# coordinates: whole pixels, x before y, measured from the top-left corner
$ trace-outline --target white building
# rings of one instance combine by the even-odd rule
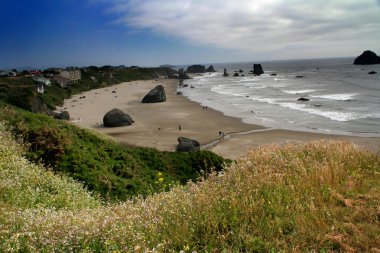
[[[41,77],[34,77],[33,80],[40,83],[47,85],[45,86],[49,86],[51,85],[51,81],[47,78]]]

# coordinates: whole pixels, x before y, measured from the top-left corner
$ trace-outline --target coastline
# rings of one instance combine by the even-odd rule
[[[163,151],[174,151],[177,144],[177,138],[181,136],[198,140],[204,149],[212,151],[224,157],[234,159],[244,155],[251,149],[263,145],[276,143],[281,144],[310,141],[324,139],[344,139],[376,152],[380,151],[380,137],[358,137],[286,130],[267,128],[263,126],[245,123],[239,118],[227,116],[220,112],[210,108],[206,108],[182,95],[176,95],[178,80],[174,79],[157,79],[153,80],[125,82],[108,87],[89,91],[74,96],[66,100],[63,106],[56,110],[68,110],[73,124],[107,134],[119,142],[128,145],[150,147]],[[118,108],[129,114],[135,122],[130,126],[111,128],[102,128],[102,121],[104,114],[114,108]],[[142,98],[153,88],[159,84],[163,85],[166,92],[166,102],[150,104],[141,103]],[[226,133],[223,140],[219,135],[219,131]]]

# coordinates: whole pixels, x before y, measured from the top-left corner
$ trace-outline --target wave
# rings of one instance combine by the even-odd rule
[[[332,100],[345,101],[349,101],[353,99],[353,97],[359,94],[353,93],[351,94],[338,94],[320,95],[311,95],[310,97],[316,98],[320,98]]]
[[[344,112],[329,110],[322,110],[313,108],[309,108],[308,105],[296,103],[286,102],[282,102],[276,99],[269,98],[251,97],[249,99],[274,105],[277,105],[288,109],[300,111],[315,115],[320,116],[327,118],[331,120],[344,122],[346,121],[350,121],[359,119],[364,118],[378,117],[380,115],[376,114],[363,114],[351,112]]]
[[[312,89],[305,89],[303,90],[280,90],[282,91],[289,94],[297,94],[310,93],[315,92],[318,90]]]
[[[237,97],[241,97],[249,95],[249,93],[236,89],[234,89],[226,85],[218,85],[212,88],[211,87],[211,91],[222,95],[228,95]]]

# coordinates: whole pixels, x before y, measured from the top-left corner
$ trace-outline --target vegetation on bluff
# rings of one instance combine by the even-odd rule
[[[204,173],[209,173],[212,169],[221,170],[226,161],[212,152],[202,151],[189,153],[161,152],[153,148],[133,147],[124,146],[113,141],[92,131],[80,128],[68,123],[54,119],[46,115],[32,113],[5,105],[0,107],[0,118],[16,136],[20,137],[27,146],[26,156],[29,160],[40,162],[50,167],[57,172],[63,173],[84,183],[90,190],[95,192],[107,199],[123,200],[139,194],[145,195],[155,192],[169,189],[172,185],[180,183],[184,184],[189,180],[195,180]],[[164,182],[157,183],[159,178],[165,178]],[[157,173],[161,173],[164,177],[158,177]]]
[[[0,100],[12,105],[16,106],[29,111],[36,112],[46,113],[50,110],[54,110],[57,105],[62,105],[64,100],[75,94],[85,91],[98,88],[105,87],[115,84],[128,81],[139,80],[153,79],[160,76],[171,75],[177,71],[169,68],[118,68],[110,66],[97,67],[93,66],[91,67],[83,68],[81,71],[81,80],[72,85],[62,88],[57,83],[53,82],[51,86],[45,86],[45,90],[44,94],[37,93],[37,83],[31,79],[33,78],[23,76],[12,78],[0,78]]]
[[[213,173],[207,180],[182,186],[176,186],[169,191],[149,196],[143,200],[138,198],[122,203],[92,207],[92,202],[82,208],[70,210],[50,208],[48,204],[41,208],[24,209],[1,204],[0,231],[0,251],[9,252],[177,252],[273,252],[332,252],[377,252],[380,247],[378,236],[380,232],[379,220],[380,192],[380,165],[378,155],[359,150],[345,142],[317,142],[303,145],[291,145],[283,147],[273,146],[262,147],[251,152],[246,158],[239,161],[220,173]],[[0,145],[0,151],[10,145]]]

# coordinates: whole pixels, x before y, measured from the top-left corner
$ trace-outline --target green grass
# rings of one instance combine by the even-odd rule
[[[0,219],[0,251],[29,252],[169,252],[282,252],[377,252],[380,248],[379,208],[380,204],[380,167],[378,155],[357,149],[350,144],[343,142],[316,142],[302,145],[274,146],[261,147],[251,152],[247,157],[232,165],[222,173],[214,173],[205,180],[197,183],[190,183],[185,186],[176,186],[168,192],[156,194],[143,199],[137,198],[126,202],[81,210],[67,211],[48,208],[21,210],[3,208],[3,214]]]
[[[43,163],[54,171],[67,175],[83,183],[91,190],[101,195],[106,200],[124,200],[140,194],[145,196],[154,192],[168,189],[175,184],[183,184],[190,180],[196,180],[203,173],[209,172],[213,169],[221,170],[226,160],[208,151],[202,151],[189,153],[161,152],[155,149],[123,146],[106,137],[89,130],[82,129],[66,122],[57,120],[45,115],[32,113],[5,105],[0,107],[0,118],[9,129],[27,145],[27,149],[25,155],[29,160]],[[164,182],[157,183],[157,173],[163,173]]]

